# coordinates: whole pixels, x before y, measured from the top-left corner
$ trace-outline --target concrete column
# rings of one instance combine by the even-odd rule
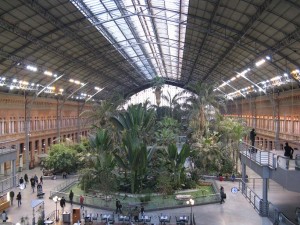
[[[17,183],[16,178],[16,162],[17,161],[13,160],[11,162],[11,174],[13,181],[13,187],[16,187]]]
[[[245,186],[246,180],[246,164],[244,163],[242,163],[242,182],[243,180],[242,185],[242,191],[241,189],[242,193],[245,193],[246,189],[246,184]]]
[[[264,166],[263,169],[263,173],[262,177],[263,179],[263,183],[262,198],[260,202],[260,207],[259,212],[261,216],[266,217],[268,216],[268,205],[269,207],[268,200],[268,183],[270,175],[270,169],[266,166]]]

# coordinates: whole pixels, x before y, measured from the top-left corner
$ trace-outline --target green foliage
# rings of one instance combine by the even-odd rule
[[[45,164],[46,168],[52,169],[56,172],[63,172],[63,171],[67,172],[67,173],[76,171],[77,167],[76,151],[70,146],[60,143],[61,144],[56,144],[52,145],[49,153],[49,157],[45,160]]]
[[[157,190],[161,193],[162,193],[164,197],[165,197],[174,193],[173,185],[170,173],[169,173],[166,171],[165,171],[161,173],[160,174],[157,180],[158,180],[157,186]]]
[[[175,188],[181,187],[181,185],[183,182],[182,177],[183,179],[184,169],[184,164],[186,159],[190,154],[190,150],[189,145],[185,144],[183,146],[179,153],[177,147],[175,144],[170,144],[167,149],[167,157],[166,166],[172,175],[173,180]]]
[[[81,175],[80,185],[82,190],[86,190],[91,188],[95,188],[102,191],[107,195],[116,189],[116,182],[115,180],[116,176],[112,173],[115,167],[116,163],[115,159],[113,155],[112,142],[107,130],[103,129],[99,129],[95,135],[90,138],[90,148],[81,154],[80,160],[86,167],[80,171]]]

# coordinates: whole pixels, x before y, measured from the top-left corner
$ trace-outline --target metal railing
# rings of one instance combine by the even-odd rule
[[[261,203],[262,199],[244,182],[245,181],[239,180],[239,190],[241,190],[241,192],[246,198],[253,207],[258,213],[260,213],[262,209],[261,208]]]
[[[170,196],[166,196],[165,198],[161,196],[151,196],[152,201],[141,202],[139,197],[133,198],[130,203],[123,202],[122,207],[124,211],[130,211],[136,206],[146,205],[147,210],[156,210],[168,208],[172,208],[189,207],[189,205],[187,205],[185,200],[175,200],[175,196],[174,195]],[[106,195],[98,196],[99,195],[92,196],[84,195],[84,205],[86,205],[95,208],[99,208],[109,210],[115,210],[115,204],[116,204],[114,200],[117,198],[121,199],[125,196],[116,195],[112,195],[104,196]],[[201,196],[194,198],[193,196],[194,204],[197,205],[218,202],[220,201],[219,193]],[[53,196],[64,197],[68,202],[69,198],[69,193],[56,191],[50,191],[50,196],[53,197]],[[79,201],[80,195],[74,195],[73,199],[73,203],[80,204],[80,199]]]
[[[267,151],[262,150],[256,147],[254,147],[245,142],[240,142],[239,149],[241,154],[245,155],[245,156],[258,164],[262,166],[267,166],[270,168],[275,169],[279,167],[286,170],[299,170],[300,172],[300,155],[296,155],[295,159],[291,159],[287,157],[275,154],[273,152]]]
[[[258,213],[261,213],[263,209],[262,208],[262,200],[246,183],[241,180],[239,180],[239,190],[241,190],[241,192],[246,198]],[[268,217],[273,224],[278,225],[297,225],[289,219],[276,207],[270,202],[268,202],[268,214],[267,212]],[[299,215],[298,219],[300,220],[300,209],[299,210],[299,214],[295,213],[297,214],[295,215]]]
[[[53,191],[50,191],[50,198],[51,198],[57,194],[54,193],[59,193],[64,190],[68,188],[78,182],[78,176],[74,176],[74,177],[66,179],[67,180],[63,183],[58,185],[54,188],[53,187]],[[64,192],[61,192],[61,194],[62,193]],[[60,197],[62,197],[61,195]]]
[[[7,178],[0,181],[0,193],[2,193],[14,187],[14,183],[15,185],[16,183],[19,179],[19,175],[18,174],[12,177]]]

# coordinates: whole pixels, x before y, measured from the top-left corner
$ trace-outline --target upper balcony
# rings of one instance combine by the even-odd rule
[[[284,156],[283,155],[283,151],[279,150],[280,151],[266,151],[256,148],[254,152],[251,147],[248,143],[241,142],[240,147],[241,158],[241,162],[245,163],[249,167],[263,178],[269,178],[281,185],[288,190],[298,192],[300,192],[299,185],[300,187],[300,154],[296,155],[294,159],[290,159]]]

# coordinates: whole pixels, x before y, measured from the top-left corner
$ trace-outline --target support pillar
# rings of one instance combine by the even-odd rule
[[[264,166],[263,169],[263,183],[262,198],[260,202],[260,205],[259,212],[261,216],[266,217],[268,216],[269,203],[268,200],[268,185],[270,174],[270,169],[266,166]]]
[[[245,194],[246,188],[246,184],[245,184],[248,178],[246,176],[246,164],[244,163],[242,163],[242,182],[243,180],[242,185],[242,190],[241,190],[243,194]]]
[[[17,161],[13,160],[11,162],[11,174],[13,183],[13,187],[16,187],[17,184],[16,179],[16,162]]]

